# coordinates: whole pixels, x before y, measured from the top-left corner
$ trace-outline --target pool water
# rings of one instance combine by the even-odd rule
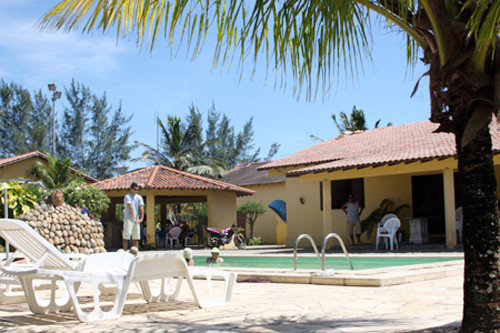
[[[293,257],[252,256],[242,256],[240,257],[226,256],[223,263],[211,264],[206,263],[206,257],[194,257],[195,265],[200,266],[240,267],[245,268],[258,268],[281,269],[293,269],[294,264]],[[462,258],[450,257],[415,257],[350,257],[355,270],[378,268],[407,265],[420,264],[459,260]],[[325,269],[350,270],[350,265],[345,257],[325,257]],[[320,260],[316,257],[298,257],[297,258],[297,269],[321,269],[321,265]]]

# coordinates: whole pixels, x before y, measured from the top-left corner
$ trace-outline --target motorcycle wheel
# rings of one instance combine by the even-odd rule
[[[212,245],[213,240],[211,236],[208,236],[207,241],[208,246],[211,248],[215,247]]]
[[[240,234],[241,235],[237,235],[234,240],[236,246],[240,249],[244,249],[246,246],[246,241],[244,237]]]

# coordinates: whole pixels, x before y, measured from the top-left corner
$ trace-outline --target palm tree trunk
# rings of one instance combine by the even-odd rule
[[[473,110],[462,110],[456,114],[469,115],[460,120],[460,117],[454,117],[460,183],[462,191],[463,213],[463,237],[465,264],[464,281],[464,304],[463,311],[462,332],[493,332],[500,329],[500,228],[497,195],[497,185],[493,163],[491,135],[488,127],[481,129],[473,141],[462,149],[461,142],[464,132],[465,125],[470,118]]]

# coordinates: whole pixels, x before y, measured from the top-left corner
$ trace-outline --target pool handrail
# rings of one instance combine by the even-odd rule
[[[295,242],[294,249],[294,271],[297,270],[297,249],[299,241],[303,238],[304,238],[308,239],[311,243],[316,254],[321,264],[321,258],[320,254],[318,250],[315,242],[311,235],[307,234],[302,234],[298,236]],[[322,266],[324,267],[324,263]]]
[[[337,233],[329,233],[324,239],[322,245],[321,255],[322,271],[325,271],[325,258],[327,241],[331,238],[334,237],[338,240],[341,246],[345,256],[349,263],[352,271],[354,268],[346,248],[342,239]]]

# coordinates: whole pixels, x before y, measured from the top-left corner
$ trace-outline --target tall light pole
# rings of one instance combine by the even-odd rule
[[[48,84],[49,91],[53,91],[52,100],[53,103],[52,108],[52,156],[55,157],[55,103],[58,98],[59,100],[61,96],[61,92],[56,90],[57,88],[54,82],[50,84]]]

